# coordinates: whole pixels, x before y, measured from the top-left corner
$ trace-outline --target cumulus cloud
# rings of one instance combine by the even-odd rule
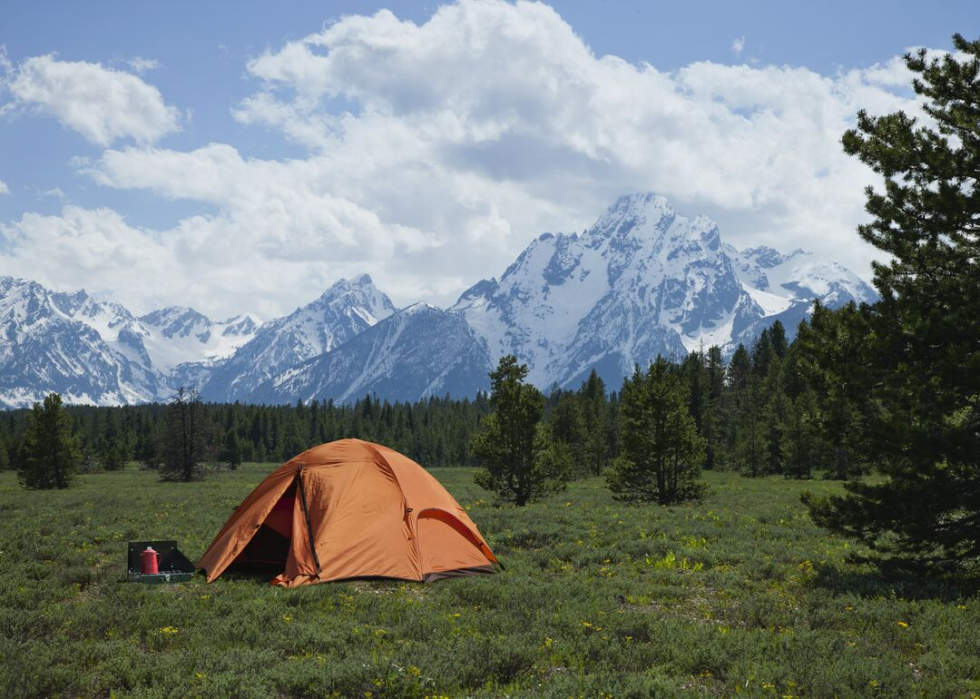
[[[15,66],[7,64],[6,86],[13,100],[2,107],[1,113],[24,109],[31,109],[53,116],[63,125],[79,133],[89,141],[106,147],[118,139],[130,138],[141,144],[151,144],[179,128],[179,114],[177,109],[166,104],[158,89],[130,73],[106,68],[97,63],[60,61],[51,55],[29,58]]]
[[[284,163],[246,159],[228,145],[213,144],[191,152],[136,148],[107,151],[90,174],[101,184],[122,188],[148,188],[170,199],[191,199],[213,205],[217,213],[191,215],[165,231],[135,227],[115,211],[65,206],[60,215],[44,216],[29,214],[0,228],[8,253],[0,256],[0,273],[31,277],[63,289],[82,287],[98,292],[101,286],[139,313],[177,302],[194,306],[219,318],[248,309],[264,317],[276,316],[316,297],[336,278],[370,272],[381,281],[400,259],[440,245],[439,239],[410,226],[383,220],[379,214],[321,190],[304,162]],[[405,288],[417,298],[425,293],[410,277]],[[397,274],[392,278],[395,288],[401,288]]]
[[[311,299],[335,278],[367,270],[398,304],[423,299],[446,304],[477,279],[498,274],[541,231],[580,231],[620,194],[643,189],[665,194],[683,215],[706,213],[718,221],[726,240],[738,246],[769,244],[787,250],[801,247],[829,255],[864,275],[875,252],[854,234],[863,216],[863,188],[877,179],[863,164],[844,155],[838,141],[861,107],[875,113],[917,110],[901,60],[826,76],[803,67],[726,65],[702,61],[671,72],[609,56],[597,56],[553,9],[541,3],[463,0],[441,8],[420,25],[388,12],[344,18],[307,37],[268,50],[247,63],[258,90],[233,108],[233,118],[254,128],[265,128],[308,149],[304,158],[278,161],[245,158],[230,144],[211,144],[188,152],[144,146],[110,150],[79,168],[103,186],[149,190],[163,197],[200,202],[207,213],[185,219],[166,232],[135,231],[150,253],[162,245],[161,263],[178,269],[159,278],[159,286],[175,294],[168,302],[193,303],[217,315],[257,309],[268,317]],[[20,236],[20,251],[50,240],[34,219],[8,225],[8,235]],[[44,230],[79,231],[55,221],[46,219]],[[147,291],[118,284],[143,304]],[[195,285],[208,288],[200,301],[184,292]],[[110,257],[104,274],[112,277]]]
[[[745,36],[743,35],[733,40],[732,45],[732,51],[737,57],[740,56],[745,46]]]
[[[130,226],[119,213],[106,209],[87,210],[74,206],[65,206],[60,215],[25,214],[17,221],[0,225],[0,237],[10,253],[0,256],[0,273],[28,277],[57,289],[87,288],[93,291],[131,290],[140,286],[152,285],[155,279],[167,279],[179,267],[167,245],[151,232]]]
[[[312,234],[309,240],[301,242],[293,229],[276,238],[266,233],[275,223],[267,218],[251,227],[246,220],[219,216],[192,216],[168,230],[155,230],[136,227],[115,211],[66,205],[58,215],[25,214],[18,220],[0,225],[0,248],[7,248],[0,258],[0,274],[27,276],[55,289],[84,289],[123,302],[136,312],[144,312],[180,301],[220,317],[229,316],[243,307],[266,318],[276,316],[318,296],[337,276],[352,276],[365,270],[377,275],[384,273],[380,265],[351,261],[349,239],[338,242],[337,231],[346,227],[348,239],[355,230],[359,233],[380,226],[372,214],[341,204],[332,212],[311,211],[310,231],[320,225],[335,232],[330,236]],[[263,212],[269,217],[281,216],[281,212]],[[362,245],[373,244],[362,238]]]
[[[10,192],[8,187],[4,181],[0,180],[0,195],[8,195]]]
[[[309,260],[316,256],[333,261],[362,260],[366,254],[377,259],[389,258],[398,250],[414,252],[439,244],[438,239],[415,228],[394,222],[384,223],[377,214],[348,200],[329,193],[329,189],[318,185],[318,172],[305,161],[281,162],[243,159],[233,147],[213,144],[190,152],[150,149],[109,150],[90,173],[101,184],[122,188],[146,188],[175,199],[190,199],[216,205],[223,214],[210,220],[233,227],[240,239],[267,250],[267,254],[283,259]]]
[[[414,224],[452,238],[446,246],[475,244],[472,229],[493,228],[497,254],[488,249],[481,258],[499,263],[541,230],[582,228],[621,192],[649,189],[665,194],[687,215],[705,211],[718,219],[728,238],[741,246],[763,241],[786,247],[815,247],[866,273],[873,252],[853,234],[863,215],[863,188],[875,178],[865,166],[843,154],[838,140],[862,107],[876,114],[899,109],[916,111],[905,66],[898,57],[875,67],[825,76],[803,67],[726,65],[702,61],[671,72],[594,53],[551,7],[537,3],[466,0],[441,8],[423,25],[398,19],[392,12],[343,19],[319,32],[267,51],[249,62],[248,70],[263,86],[234,111],[240,122],[270,126],[312,150],[308,163],[330,181],[330,173],[343,171],[345,182],[330,182],[356,201],[384,201],[397,220],[412,216]],[[418,208],[376,187],[378,182],[423,190]],[[449,203],[431,202],[428,192],[435,191]],[[508,225],[490,224],[495,215]]]

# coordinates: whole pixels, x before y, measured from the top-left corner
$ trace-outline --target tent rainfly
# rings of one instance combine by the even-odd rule
[[[386,447],[352,438],[316,446],[289,460],[265,478],[239,506],[196,565],[205,571],[209,584],[228,569],[275,573],[272,584],[291,587],[357,577],[385,577],[429,582],[441,578],[495,572],[496,558],[467,514],[438,481],[417,463]]]

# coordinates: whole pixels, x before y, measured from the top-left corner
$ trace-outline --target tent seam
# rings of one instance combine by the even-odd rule
[[[384,456],[377,450],[373,444],[360,440],[356,440],[360,443],[379,459],[382,465],[386,467],[391,474],[400,492],[405,503],[405,519],[411,530],[410,518],[409,515],[413,511],[410,507],[406,493],[395,470]],[[421,557],[420,545],[418,539],[417,531],[411,531],[413,546],[418,564],[418,572],[420,581],[424,575]]]

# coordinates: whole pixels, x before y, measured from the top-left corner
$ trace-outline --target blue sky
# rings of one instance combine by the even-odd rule
[[[476,1],[441,8],[438,3],[388,2],[85,3],[11,1],[0,7],[0,37],[7,63],[0,87],[0,180],[9,192],[0,196],[0,272],[32,277],[58,288],[84,287],[142,310],[177,302],[220,316],[249,310],[267,317],[309,300],[338,277],[369,270],[396,301],[450,303],[469,283],[500,273],[514,254],[543,230],[575,230],[591,223],[619,190],[655,189],[666,194],[683,215],[709,214],[733,244],[816,248],[865,274],[874,253],[855,240],[852,227],[862,219],[860,188],[874,178],[832,150],[858,107],[882,111],[912,105],[896,57],[913,45],[947,50],[952,32],[975,33],[980,15],[975,2],[730,3],[554,2],[547,7]],[[128,102],[111,101],[121,74],[133,75]],[[64,97],[56,78],[89,87]],[[284,275],[296,281],[287,290],[269,280]]]

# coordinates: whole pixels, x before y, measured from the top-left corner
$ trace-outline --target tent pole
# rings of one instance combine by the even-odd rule
[[[315,547],[315,542],[312,529],[311,520],[309,514],[303,478],[303,471],[306,465],[301,465],[297,477],[301,500],[302,507],[306,523],[309,544],[313,559],[317,569],[317,579],[322,570]]]

